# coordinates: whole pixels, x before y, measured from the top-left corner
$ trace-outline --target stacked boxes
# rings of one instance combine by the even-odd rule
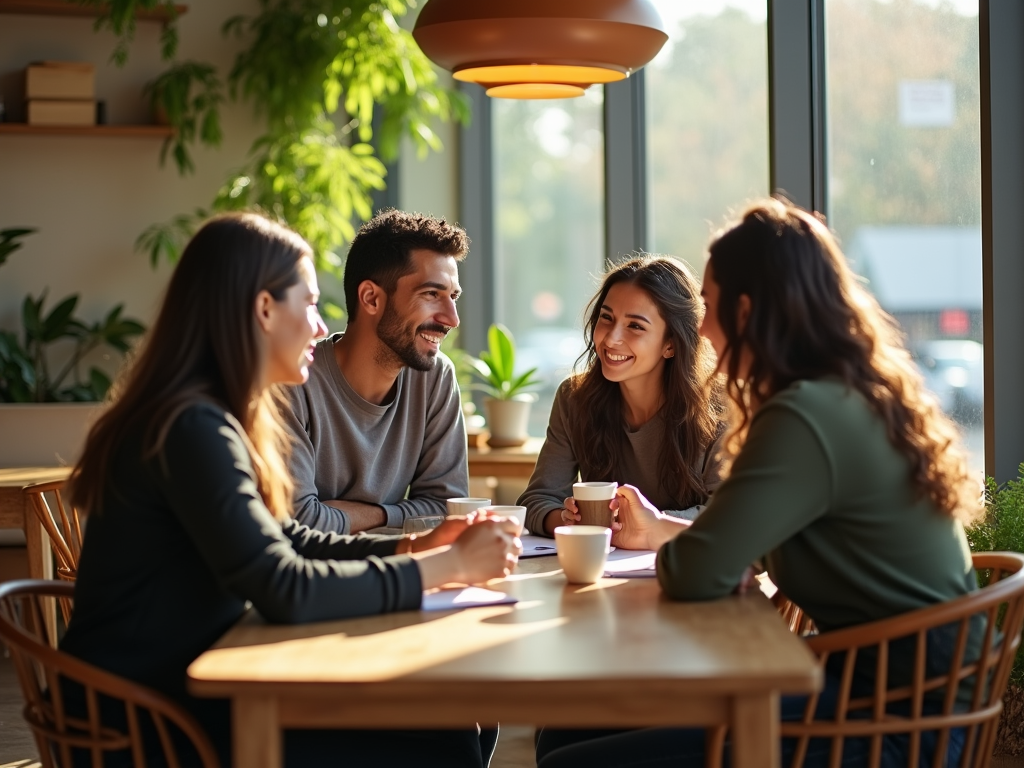
[[[71,126],[94,125],[96,121],[95,88],[95,67],[88,63],[45,61],[33,64],[26,68],[27,123],[31,125],[48,126],[60,125]]]

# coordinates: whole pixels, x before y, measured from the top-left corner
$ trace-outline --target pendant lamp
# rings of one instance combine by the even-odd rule
[[[456,80],[477,83],[487,88],[488,96],[507,98],[550,99],[581,96],[590,85],[622,80],[652,60],[668,39],[660,16],[650,0],[428,0],[417,20],[413,34],[422,51],[439,66],[452,72]]]

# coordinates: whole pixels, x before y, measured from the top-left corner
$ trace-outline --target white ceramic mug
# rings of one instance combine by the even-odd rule
[[[471,512],[491,504],[491,499],[485,498],[458,497],[456,498],[450,498],[446,500],[447,513],[449,516],[456,515],[467,515]]]
[[[482,508],[489,512],[500,517],[514,517],[519,521],[520,527],[520,535],[522,534],[523,526],[525,522],[526,506],[504,505],[488,505]]]
[[[603,573],[611,538],[611,529],[603,526],[575,525],[556,527],[554,532],[556,541],[558,559],[569,583],[589,584],[598,580]]]

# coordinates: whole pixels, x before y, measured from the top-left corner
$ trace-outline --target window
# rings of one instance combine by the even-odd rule
[[[601,271],[604,258],[604,231],[603,90],[597,85],[578,99],[542,101],[493,100],[493,134],[495,185],[495,267],[497,304],[494,316],[512,330],[518,346],[517,370],[536,366],[545,382],[531,416],[530,434],[544,435],[555,389],[582,351],[582,313],[596,286],[593,277]]]
[[[646,69],[647,141],[651,251],[669,254],[688,262],[700,279],[706,245],[713,230],[723,224],[723,216],[751,198],[766,196],[769,192],[767,58],[767,0],[654,0],[671,36],[658,57]]]
[[[984,469],[982,422],[983,391],[979,45],[977,0],[959,0],[953,3],[930,0],[826,0],[827,63],[828,183],[830,225],[841,236],[845,252],[884,308],[898,320],[927,383],[946,411],[962,426],[974,470]]]

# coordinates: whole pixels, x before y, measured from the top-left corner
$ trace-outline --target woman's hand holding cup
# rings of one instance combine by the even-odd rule
[[[638,489],[630,485],[620,485],[617,490],[614,506],[617,510],[617,521],[612,524],[612,544],[623,549],[645,550],[656,549],[663,543],[656,534],[659,527],[659,522],[665,516],[648,501]]]
[[[570,496],[564,500],[563,508],[560,511],[561,525],[571,525],[580,522],[581,518],[574,498]]]

